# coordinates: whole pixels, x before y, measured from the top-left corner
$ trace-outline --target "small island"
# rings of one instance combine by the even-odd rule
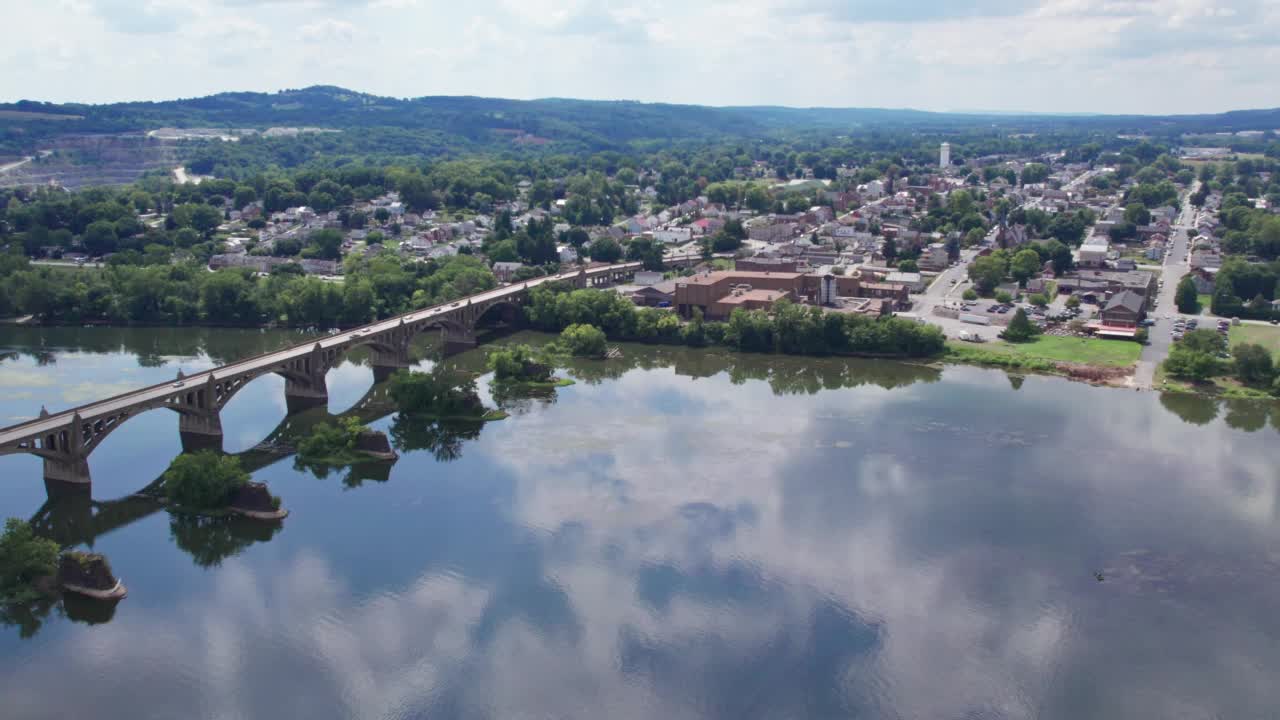
[[[67,551],[60,556],[57,576],[59,583],[64,590],[98,600],[117,600],[127,596],[127,590],[124,585],[114,574],[106,557],[98,553],[87,553],[79,551]]]
[[[550,348],[536,349],[528,345],[520,344],[492,350],[487,357],[488,368],[494,372],[494,381],[500,385],[530,387],[534,388],[561,387],[575,384],[572,379],[553,377],[555,352],[558,348]]]
[[[312,428],[309,435],[298,445],[298,462],[309,465],[345,466],[368,461],[395,461],[399,456],[391,447],[386,435],[379,431],[372,430],[354,418],[344,418],[335,423],[322,423]]]
[[[265,484],[252,482],[248,473],[241,468],[237,458],[210,451],[181,455],[175,459],[163,476],[163,492],[173,510],[203,515],[236,514],[259,520],[280,520],[288,515],[288,511],[282,509],[280,498],[270,494]]]
[[[491,421],[506,419],[507,414],[500,410],[493,410],[485,407],[478,394],[474,377],[437,366],[430,372],[399,371],[391,377],[389,392],[401,415],[410,418],[426,420]]]
[[[126,587],[113,573],[104,555],[77,551],[62,552],[57,542],[37,536],[29,524],[17,518],[9,518],[0,537],[0,605],[14,607],[51,604],[59,589],[95,600],[116,601],[127,595]]]

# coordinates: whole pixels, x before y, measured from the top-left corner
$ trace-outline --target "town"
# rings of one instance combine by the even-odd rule
[[[635,163],[550,176],[542,167],[526,175],[465,163],[448,164],[432,176],[358,168],[236,181],[175,170],[173,181],[153,176],[118,191],[92,189],[69,196],[55,184],[9,190],[4,225],[10,251],[31,256],[32,269],[6,278],[0,311],[52,319],[159,321],[165,312],[120,317],[121,306],[94,311],[31,274],[42,266],[115,268],[200,261],[208,270],[239,272],[265,279],[304,276],[331,285],[303,305],[327,310],[253,307],[245,274],[229,288],[194,299],[184,322],[203,317],[259,324],[349,325],[476,290],[623,259],[643,262],[644,270],[612,289],[640,306],[668,310],[681,320],[727,321],[737,309],[768,312],[781,300],[871,317],[895,316],[937,327],[950,340],[953,358],[1016,365],[1051,362],[1081,378],[1168,389],[1231,375],[1231,347],[1246,342],[1276,351],[1276,273],[1278,206],[1275,160],[1227,157],[1227,147],[1164,149],[1139,137],[1106,152],[1096,143],[1028,154],[971,155],[943,140],[932,162],[881,156],[865,164],[838,163],[817,153],[787,154],[720,169],[724,179],[708,181],[673,163],[651,166]],[[1185,333],[1197,329],[1204,311],[1224,342],[1204,349],[1214,362],[1163,364]],[[459,283],[413,288],[403,277],[431,275],[450,266]],[[388,270],[400,279],[365,278],[373,268]],[[1254,387],[1272,376],[1266,369],[1251,375]]]

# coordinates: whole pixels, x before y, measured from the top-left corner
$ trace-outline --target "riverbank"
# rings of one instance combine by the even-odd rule
[[[1142,348],[1141,344],[1122,341],[1051,336],[1041,336],[1027,343],[1009,343],[1001,341],[977,344],[960,341],[948,341],[940,360],[944,362],[1008,369],[1031,373],[1053,375],[1098,384],[1121,386],[1132,376]]]

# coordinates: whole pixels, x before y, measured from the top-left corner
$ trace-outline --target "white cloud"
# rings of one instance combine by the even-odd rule
[[[1280,48],[1280,5],[1262,0],[1225,3],[1208,0],[959,0],[953,3],[805,0],[603,2],[599,0],[450,2],[446,0],[189,0],[62,0],[58,5],[0,0],[13,26],[51,29],[12,36],[0,52],[0,98],[96,101],[182,97],[222,90],[271,90],[323,82],[398,97],[438,94],[471,94],[523,98],[557,96],[701,103],[1008,109],[1166,113],[1280,105],[1280,88],[1263,69]],[[1174,86],[1195,89],[1191,98],[1168,92]]]
[[[328,43],[339,42],[348,43],[355,39],[358,32],[356,26],[349,22],[330,18],[326,18],[302,26],[299,31],[299,36],[304,42],[313,43]]]

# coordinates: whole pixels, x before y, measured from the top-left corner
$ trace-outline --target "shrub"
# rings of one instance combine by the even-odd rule
[[[37,537],[29,524],[17,518],[8,518],[0,538],[0,602],[15,603],[30,599],[35,592],[32,583],[42,577],[53,575],[57,571],[59,546],[54,540]]]
[[[312,428],[307,436],[299,443],[298,456],[305,461],[342,458],[354,453],[360,434],[368,429],[355,418],[344,418],[335,423],[322,423]]]
[[[1041,331],[1039,327],[1031,323],[1024,310],[1020,307],[1016,311],[1008,326],[1002,335],[1008,342],[1026,342],[1036,337]]]
[[[560,335],[560,340],[564,347],[570,354],[580,357],[603,357],[607,350],[606,337],[603,331],[590,324],[575,323],[564,329]]]
[[[1006,291],[998,291],[995,295],[995,299],[1000,303],[1010,303],[1012,300],[1012,296]]]
[[[552,367],[543,354],[536,351],[528,345],[516,345],[491,351],[488,355],[487,362],[497,381],[534,382],[547,382],[551,380]]]
[[[1274,372],[1273,362],[1269,351],[1260,345],[1248,343],[1243,343],[1232,349],[1234,371],[1239,380],[1247,384],[1264,386],[1271,383]]]
[[[249,474],[241,469],[238,458],[223,455],[210,451],[202,451],[194,454],[184,454],[177,457],[165,472],[163,478],[163,489],[169,500],[183,506],[200,509],[214,509],[224,507],[229,503],[231,494],[237,488],[248,482]]]
[[[966,288],[962,294],[962,298],[967,301],[976,301],[979,297],[978,293],[972,288]]]

